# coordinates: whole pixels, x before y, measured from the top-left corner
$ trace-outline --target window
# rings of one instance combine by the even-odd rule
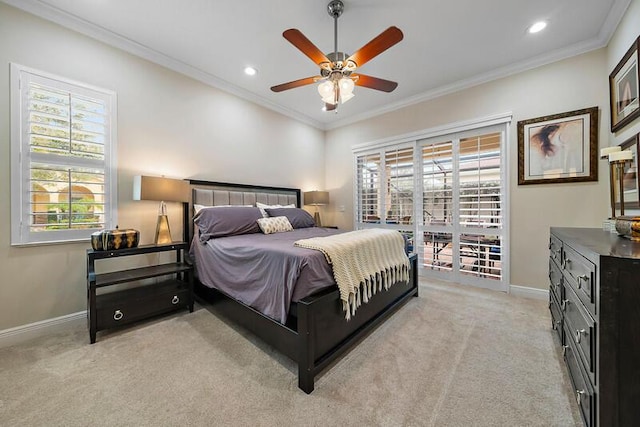
[[[116,223],[115,124],[115,93],[12,64],[11,69],[11,178],[12,245],[16,245],[84,240],[94,231],[112,227]]]

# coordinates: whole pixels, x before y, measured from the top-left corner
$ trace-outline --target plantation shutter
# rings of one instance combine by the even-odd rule
[[[385,218],[387,223],[392,224],[413,224],[414,182],[413,151],[413,147],[385,150],[385,168],[387,180],[385,203]]]
[[[380,209],[381,195],[381,157],[379,153],[358,155],[356,159],[357,179],[357,210],[356,214],[358,223],[379,223],[381,215]]]
[[[12,234],[12,243],[17,244],[74,240],[87,238],[93,231],[111,227],[114,220],[115,205],[114,201],[115,177],[112,173],[113,163],[113,114],[115,94],[16,67],[16,71],[19,75],[20,109],[21,114],[19,138],[20,142],[12,145],[19,148],[20,154],[17,167],[20,178],[20,190],[12,188],[18,195],[12,197],[12,204],[19,195],[19,224]],[[12,206],[12,213],[18,213],[17,207]]]

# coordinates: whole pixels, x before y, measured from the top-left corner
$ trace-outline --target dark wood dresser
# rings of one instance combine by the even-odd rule
[[[564,358],[573,387],[573,393],[586,426],[640,426],[640,244],[599,229],[551,227],[549,247],[550,308],[553,328],[562,346]]]

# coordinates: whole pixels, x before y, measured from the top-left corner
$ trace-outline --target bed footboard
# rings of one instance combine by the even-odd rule
[[[314,377],[332,362],[350,349],[392,314],[410,298],[418,296],[417,263],[417,255],[413,254],[410,258],[410,277],[408,282],[398,282],[385,291],[377,293],[369,302],[360,306],[353,318],[346,322],[338,290],[326,291],[301,300],[297,307],[297,325],[299,344],[298,366],[299,374],[299,387],[308,394],[314,390]]]

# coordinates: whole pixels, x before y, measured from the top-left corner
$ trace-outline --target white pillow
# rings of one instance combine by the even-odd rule
[[[194,210],[194,214],[197,214],[200,210],[204,209],[213,208],[234,207],[253,207],[253,205],[222,205],[210,206],[198,204],[194,204],[193,206]]]
[[[293,227],[286,216],[279,216],[275,217],[261,218],[257,220],[258,225],[264,234],[271,234],[280,232],[284,232],[293,231]]]
[[[296,206],[295,204],[283,205],[275,204],[277,205],[271,205],[265,204],[258,202],[256,202],[256,208],[257,206],[260,210],[264,218],[268,218],[269,216],[265,209],[287,208],[295,208]]]

